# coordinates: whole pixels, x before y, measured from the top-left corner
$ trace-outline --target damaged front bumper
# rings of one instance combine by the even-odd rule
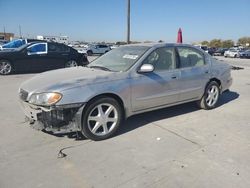
[[[22,100],[20,100],[20,103],[23,110],[25,114],[26,118],[30,123],[32,127],[38,130],[43,130],[54,133],[55,134],[61,134],[79,131],[81,131],[82,113],[83,110],[85,105],[84,103],[70,104],[50,107],[43,107],[34,105],[29,103]]]

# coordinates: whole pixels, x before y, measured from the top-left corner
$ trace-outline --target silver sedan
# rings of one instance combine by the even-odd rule
[[[197,101],[199,107],[207,110],[215,108],[220,96],[224,91],[228,90],[232,83],[230,65],[217,61],[208,54],[198,48],[189,45],[179,44],[145,44],[127,45],[113,50],[100,57],[91,63],[86,67],[79,67],[69,68],[46,72],[36,76],[20,85],[19,94],[20,102],[26,116],[34,127],[55,133],[80,132],[86,137],[93,140],[102,140],[110,137],[115,134],[123,120],[133,115],[166,107],[193,101]]]

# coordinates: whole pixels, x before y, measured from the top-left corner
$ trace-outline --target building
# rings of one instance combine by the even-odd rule
[[[11,41],[14,37],[14,33],[10,33],[0,32],[0,40],[4,40]]]
[[[55,42],[67,44],[69,43],[69,38],[66,36],[37,36],[37,39],[40,40],[52,41]]]

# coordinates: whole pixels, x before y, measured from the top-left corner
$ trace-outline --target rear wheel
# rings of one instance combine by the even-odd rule
[[[13,69],[12,64],[7,60],[0,60],[0,75],[8,75],[12,73]]]
[[[122,109],[120,105],[115,99],[108,97],[103,97],[91,102],[88,106],[87,104],[86,109],[83,114],[82,130],[82,134],[88,138],[97,141],[106,139],[112,136],[116,132],[120,125],[122,121]]]
[[[67,68],[70,67],[74,67],[78,66],[77,62],[75,60],[71,60],[69,61],[65,64],[66,69]]]
[[[218,83],[214,81],[211,81],[207,86],[204,93],[203,97],[198,102],[199,107],[207,110],[215,108],[219,99],[220,93],[220,89]]]
[[[94,53],[90,50],[86,52],[88,53],[87,54],[88,56],[92,56],[93,54]]]

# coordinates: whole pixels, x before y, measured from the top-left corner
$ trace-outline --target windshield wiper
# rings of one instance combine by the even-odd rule
[[[110,68],[99,66],[89,66],[89,68],[95,68],[107,71],[113,71],[109,69]]]

